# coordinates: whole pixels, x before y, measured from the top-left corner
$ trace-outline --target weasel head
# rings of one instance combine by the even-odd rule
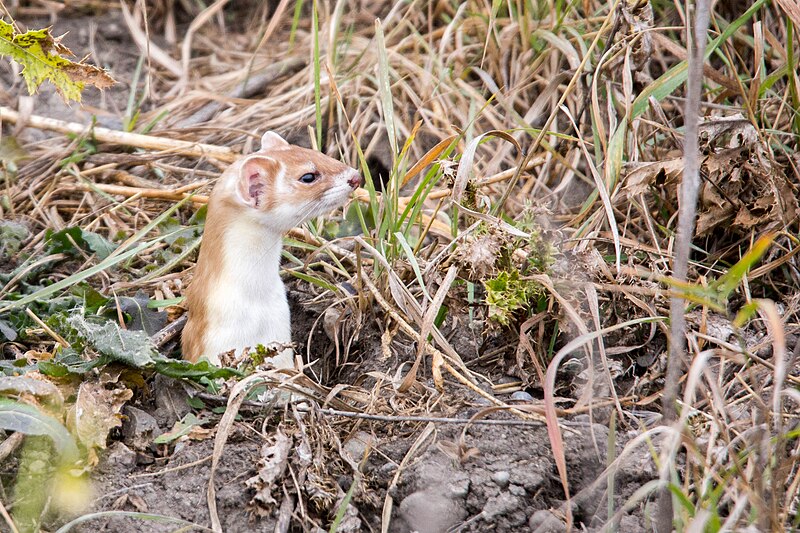
[[[244,208],[249,217],[275,231],[284,232],[312,218],[326,213],[344,204],[353,192],[363,182],[360,174],[354,169],[320,152],[288,144],[279,134],[269,131],[263,135],[259,151],[240,160],[229,169],[221,184],[232,201]]]

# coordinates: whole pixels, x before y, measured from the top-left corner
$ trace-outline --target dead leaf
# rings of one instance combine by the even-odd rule
[[[278,428],[275,433],[272,444],[267,443],[262,446],[258,473],[245,482],[247,487],[256,491],[250,503],[259,515],[263,511],[267,514],[277,502],[272,495],[272,491],[277,481],[282,478],[288,465],[288,459],[293,441]]]
[[[121,426],[121,411],[126,402],[131,399],[133,394],[131,390],[119,384],[114,388],[108,389],[102,384],[96,381],[84,381],[79,387],[75,403],[71,412],[70,421],[75,433],[80,441],[90,452],[90,464],[97,460],[96,451],[105,448],[108,435],[113,428]]]
[[[800,211],[796,189],[783,171],[773,160],[768,147],[762,143],[754,126],[740,114],[707,120],[700,125],[700,133],[706,155],[701,164],[702,183],[700,191],[696,236],[709,236],[716,230],[747,232],[754,228],[762,232],[783,228],[795,221]],[[616,198],[617,203],[652,196],[651,187],[659,187],[663,200],[675,207],[684,165],[683,158],[678,157],[660,161],[627,163],[623,170],[623,195]]]
[[[216,428],[203,428],[199,426],[193,426],[191,430],[187,433],[187,437],[192,440],[198,441],[207,440],[214,437],[216,432]]]

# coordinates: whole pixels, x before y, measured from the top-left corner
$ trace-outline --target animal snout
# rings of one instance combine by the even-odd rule
[[[354,171],[350,177],[347,182],[351,188],[355,189],[359,187],[363,184],[364,180],[360,174]]]

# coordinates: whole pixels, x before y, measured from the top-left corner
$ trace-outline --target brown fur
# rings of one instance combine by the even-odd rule
[[[213,193],[209,201],[202,246],[201,246],[192,282],[186,292],[188,311],[192,319],[188,321],[182,335],[182,349],[183,357],[191,362],[196,362],[202,354],[202,349],[205,344],[204,335],[208,325],[208,319],[206,301],[207,287],[213,285],[222,269],[222,256],[214,251],[223,249],[224,245],[223,238],[227,221],[231,216],[235,216],[222,197],[215,195]]]

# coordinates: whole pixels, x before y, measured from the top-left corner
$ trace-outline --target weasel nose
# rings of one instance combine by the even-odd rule
[[[349,184],[351,188],[355,189],[362,185],[363,183],[363,179],[361,175],[356,172],[353,172],[352,176],[348,179],[348,184]]]

